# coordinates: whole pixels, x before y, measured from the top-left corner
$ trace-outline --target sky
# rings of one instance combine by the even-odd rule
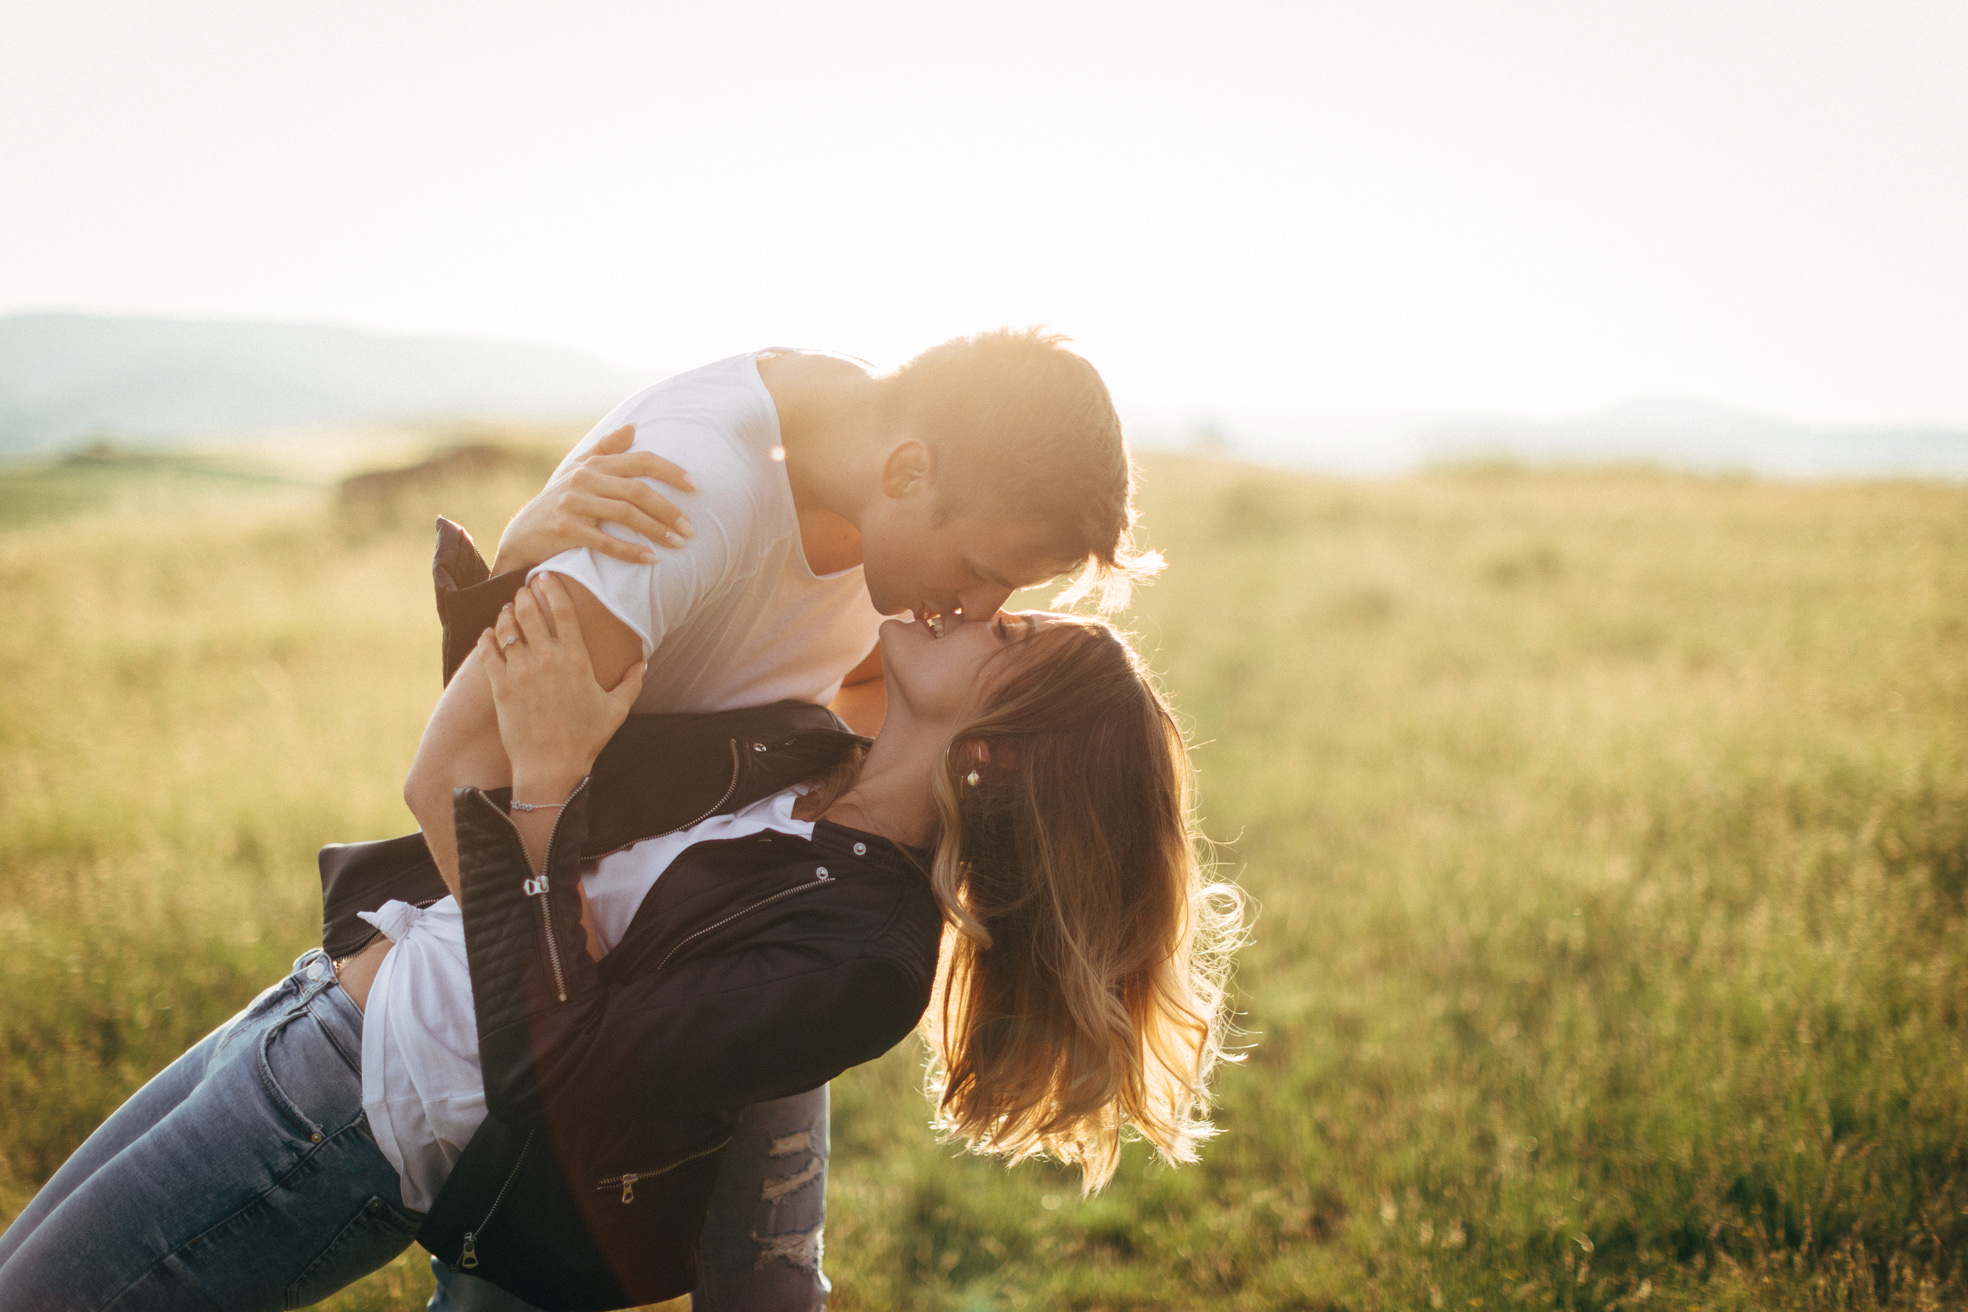
[[[1690,394],[1812,422],[1968,419],[1968,6],[1956,0],[1370,0],[1189,4],[998,0],[989,5],[450,0],[69,0],[0,2],[0,314],[46,309],[302,321],[562,343],[641,367],[674,369],[761,345],[815,345],[892,363],[935,339],[1000,323],[1046,322],[1074,336],[1127,406],[1580,412],[1648,393]]]

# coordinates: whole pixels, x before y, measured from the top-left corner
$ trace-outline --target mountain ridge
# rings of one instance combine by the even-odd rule
[[[219,433],[328,424],[483,419],[524,420],[593,417],[661,374],[627,369],[566,348],[492,339],[390,335],[330,325],[39,313],[0,317],[0,455],[44,452],[88,439],[109,438],[123,445],[154,446]]]

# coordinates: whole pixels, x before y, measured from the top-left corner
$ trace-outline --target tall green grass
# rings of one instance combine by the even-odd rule
[[[1173,562],[1129,614],[1195,734],[1206,826],[1261,911],[1239,969],[1248,1057],[1221,1077],[1221,1135],[1199,1166],[1168,1171],[1132,1149],[1114,1185],[1084,1201],[1068,1172],[961,1159],[930,1135],[910,1046],[837,1082],[828,1262],[839,1308],[1929,1307],[1968,1299],[1962,900],[1968,889],[1968,491],[1921,485],[1782,486],[1640,474],[1447,473],[1383,484],[1346,483],[1165,456],[1147,464],[1146,534]],[[0,1194],[8,1213],[128,1091],[281,971],[317,934],[313,850],[321,841],[402,831],[398,784],[438,683],[422,531],[348,523],[319,492],[238,486],[139,499],[0,532]],[[412,1305],[428,1280],[409,1258],[337,1301],[345,1309]],[[489,538],[522,487],[456,486],[441,504]]]

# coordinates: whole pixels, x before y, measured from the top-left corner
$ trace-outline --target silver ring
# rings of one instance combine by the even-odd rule
[[[520,640],[519,635],[516,634],[503,639],[500,644],[502,650],[509,648]]]

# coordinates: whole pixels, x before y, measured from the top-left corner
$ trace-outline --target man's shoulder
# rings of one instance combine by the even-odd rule
[[[698,490],[682,495],[664,490],[701,528],[706,517],[727,533],[749,538],[754,528],[783,529],[779,482],[783,476],[775,456],[779,443],[776,412],[749,354],[721,361],[665,379],[633,397],[621,409],[616,423],[634,425],[633,448],[650,451],[676,462],[689,473]]]
[[[665,377],[626,399],[616,410],[621,422],[640,425],[645,422],[681,421],[738,434],[770,417],[772,398],[759,374],[754,353],[727,358]]]

